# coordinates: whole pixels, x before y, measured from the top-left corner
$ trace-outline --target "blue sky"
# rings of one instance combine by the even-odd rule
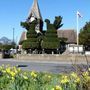
[[[63,29],[76,29],[76,14],[77,10],[82,14],[83,18],[80,18],[79,21],[79,29],[83,27],[84,26],[86,22],[90,20],[90,11],[89,13],[90,7],[90,0],[38,0],[39,5],[40,9],[40,10],[44,21],[47,17],[48,18],[53,22],[55,16],[59,16],[59,15],[63,17],[63,21],[62,23],[64,24],[62,28]],[[13,28],[15,28],[15,41],[19,42],[18,41],[20,37],[21,35],[21,34],[25,29],[20,26],[20,22],[23,21],[25,21],[27,17],[33,2],[33,0],[0,0],[0,38],[4,36],[9,37],[7,38],[12,39],[13,37]]]

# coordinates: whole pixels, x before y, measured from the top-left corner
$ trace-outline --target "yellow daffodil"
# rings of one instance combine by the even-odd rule
[[[51,90],[55,90],[53,87]]]
[[[80,83],[80,78],[78,76],[74,82],[76,83]]]
[[[33,71],[32,70],[31,75],[32,77],[36,78],[37,76],[37,74]]]
[[[13,76],[12,78],[13,82],[15,79]]]
[[[24,75],[27,75],[26,71],[25,73],[24,71]]]
[[[87,71],[83,73],[84,78],[85,77],[89,76],[89,72]]]
[[[10,73],[13,78],[16,74],[15,72],[11,71]]]
[[[58,85],[56,85],[54,90],[62,90],[62,87]]]
[[[69,82],[69,80],[68,76],[64,76],[66,75],[62,76],[61,83],[61,84],[65,84]]]
[[[27,76],[23,76],[23,77],[26,81],[28,78]]]
[[[11,72],[11,68],[9,66],[7,69],[6,67],[6,72],[9,73]]]
[[[90,67],[88,70],[90,71]]]
[[[71,76],[72,78],[70,79],[73,79],[75,83],[80,83],[80,77],[74,72],[70,74],[72,75]]]
[[[58,85],[55,86],[55,87],[50,90],[62,90],[62,87]]]
[[[48,75],[48,78],[51,79],[51,77],[52,76]]]
[[[72,74],[71,72],[71,76],[74,78],[77,78],[77,74],[74,72]]]
[[[90,76],[88,71],[87,71],[83,73],[83,76],[86,82],[90,81]]]

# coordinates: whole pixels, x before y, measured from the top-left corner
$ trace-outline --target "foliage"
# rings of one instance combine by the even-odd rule
[[[48,41],[47,42],[43,42],[42,47],[45,49],[53,49],[51,50],[56,49],[59,47],[59,44],[58,46],[59,42],[57,43],[58,42],[53,42],[53,43]]]
[[[35,26],[37,23],[37,21],[35,20],[31,23],[26,23],[28,22],[21,23],[22,26],[27,29],[27,35],[26,33],[27,39],[28,40],[26,40],[22,42],[21,41],[23,49],[34,49],[38,47],[37,38],[37,34],[35,30]]]
[[[67,38],[61,37],[63,38],[59,38],[60,44],[60,45],[65,46],[67,41]]]
[[[54,21],[53,24],[51,24],[49,19],[46,19],[45,21],[47,24],[47,30],[45,34],[45,38],[42,33],[37,34],[35,30],[35,25],[36,27],[37,23],[42,22],[39,20],[34,20],[33,22],[29,23],[25,22],[21,22],[21,26],[25,28],[27,31],[27,35],[26,33],[27,39],[26,41],[22,41],[21,44],[22,44],[24,49],[31,49],[29,48],[34,49],[36,48],[37,50],[37,48],[42,49],[40,48],[49,49],[55,49],[59,48],[59,40],[57,36],[57,31],[56,30],[62,26],[64,25],[62,23],[61,25],[62,19],[62,17],[60,16],[56,16]],[[43,22],[41,25],[42,28],[43,24]]]
[[[87,22],[83,28],[81,30],[79,36],[79,40],[80,44],[86,45],[90,45],[90,22]]]
[[[23,44],[22,43],[22,48],[27,50],[28,49],[34,49],[38,47],[38,41],[37,43],[36,39],[33,39],[29,40],[25,40]]]
[[[90,74],[90,69],[87,70],[89,71],[80,72],[82,73],[78,74],[74,72],[70,72],[69,74],[63,73],[59,74],[45,73],[33,71],[29,72],[31,71],[22,71],[20,68],[12,67],[9,65],[5,66],[3,65],[1,66],[0,67],[0,90],[90,90],[90,77],[89,72]]]
[[[37,37],[38,47],[38,51],[41,50],[42,50],[42,42],[44,38],[44,35],[42,34]]]
[[[63,26],[64,25],[60,23],[62,23],[62,17],[60,16],[56,16],[53,24],[54,24],[54,26],[56,30]]]
[[[11,50],[9,49],[16,47],[13,45],[0,45],[0,49],[3,50]]]
[[[45,34],[45,37],[42,42],[42,48],[47,49],[55,49],[59,48],[59,40],[57,34],[56,28],[57,27],[53,26],[57,24],[51,24],[49,19],[46,19],[45,21],[47,25],[47,30]],[[58,23],[56,19],[55,22],[56,23]]]
[[[27,30],[29,30],[30,26],[30,24],[26,22],[21,22],[21,26]]]

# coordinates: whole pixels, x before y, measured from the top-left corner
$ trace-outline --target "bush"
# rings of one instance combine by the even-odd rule
[[[32,40],[29,41],[29,40],[24,41],[22,45],[22,48],[25,49],[34,49],[38,47],[38,43],[34,41],[36,41],[36,39],[34,39]]]
[[[43,42],[42,44],[42,48],[45,49],[57,49],[59,46],[59,42],[54,42],[50,41],[52,42]]]

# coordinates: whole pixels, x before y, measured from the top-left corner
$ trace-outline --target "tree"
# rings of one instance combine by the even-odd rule
[[[42,48],[45,49],[50,49],[54,50],[59,48],[59,44],[60,44],[57,34],[57,30],[55,30],[62,26],[60,20],[59,18],[59,21],[56,17],[55,20],[53,24],[51,24],[49,19],[46,19],[45,21],[47,25],[47,30],[45,34],[45,36],[42,42]]]
[[[63,26],[64,25],[60,23],[62,23],[62,17],[61,16],[57,16],[56,15],[55,20],[53,24],[56,30]]]
[[[0,45],[0,50],[10,50],[11,48],[15,48],[13,47],[15,46],[6,44],[4,45]]]
[[[30,26],[30,23],[25,22],[21,22],[21,26],[27,30],[29,30]]]
[[[79,39],[79,43],[85,45],[86,46],[90,45],[90,22],[86,22],[85,26],[80,30]]]
[[[27,40],[23,41],[22,45],[23,49],[27,49],[26,50],[30,49],[34,49],[38,47],[37,36],[37,34],[35,30],[35,26],[37,23],[37,21],[36,20],[32,21],[34,22],[28,23],[27,22],[21,23],[21,27],[22,25],[25,29],[26,27],[27,32],[26,37],[27,35]]]

